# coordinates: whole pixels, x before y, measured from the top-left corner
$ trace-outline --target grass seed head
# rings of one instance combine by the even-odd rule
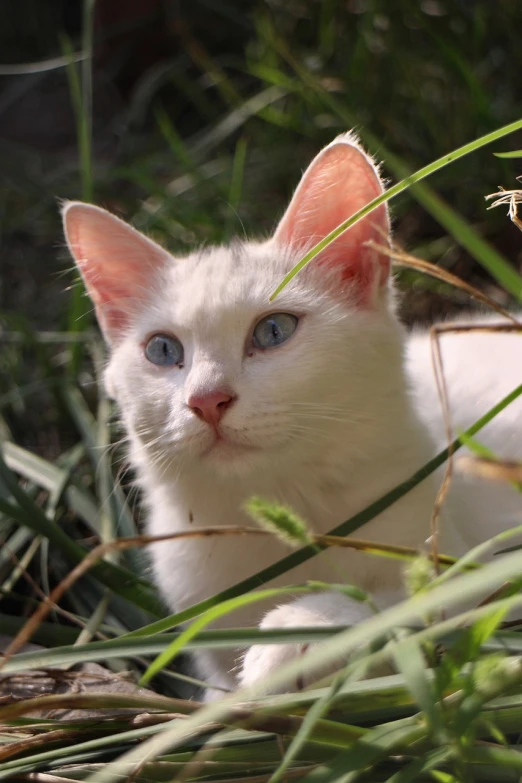
[[[277,536],[283,542],[295,548],[312,543],[312,539],[305,522],[288,507],[266,501],[257,497],[253,497],[246,503],[246,509],[249,514],[261,527]]]

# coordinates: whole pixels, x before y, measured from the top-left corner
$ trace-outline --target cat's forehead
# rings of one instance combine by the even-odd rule
[[[196,252],[184,259],[174,260],[167,273],[168,279],[169,298],[175,309],[177,317],[186,322],[203,316],[207,318],[213,313],[233,308],[239,313],[252,307],[256,308],[269,305],[269,298],[282,278],[286,267],[285,261],[280,256],[272,243],[243,243],[237,242],[229,246],[206,248]]]

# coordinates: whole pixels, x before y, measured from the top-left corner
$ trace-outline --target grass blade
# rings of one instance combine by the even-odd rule
[[[55,524],[47,518],[45,514],[19,486],[6,465],[0,451],[0,477],[9,489],[17,505],[0,499],[0,512],[4,513],[35,532],[48,538],[50,542],[57,546],[70,561],[79,564],[89,553],[75,542]],[[115,592],[155,616],[163,614],[160,604],[149,586],[132,572],[106,561],[100,561],[92,567],[92,575]]]
[[[522,158],[522,150],[517,150],[515,151],[503,152],[497,153],[493,153],[496,157],[501,158],[507,159]]]
[[[439,743],[444,736],[444,730],[438,704],[438,699],[433,680],[429,678],[425,658],[419,643],[413,637],[397,642],[393,647],[393,655],[397,668],[402,674],[417,705],[425,714],[430,731]]]

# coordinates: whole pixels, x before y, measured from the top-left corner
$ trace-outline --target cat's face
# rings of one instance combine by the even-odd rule
[[[360,366],[358,335],[368,319],[367,313],[352,310],[309,281],[309,274],[270,304],[268,298],[290,266],[273,243],[214,249],[182,260],[175,259],[163,270],[152,302],[133,320],[124,338],[114,347],[107,372],[108,385],[119,402],[129,429],[148,445],[150,455],[159,461],[196,461],[219,470],[242,472],[270,457],[273,461],[301,458],[312,444],[319,453],[335,432],[341,417],[347,417],[351,397],[346,387],[346,376]]]
[[[139,446],[135,453],[162,471],[196,466],[220,473],[239,475],[247,471],[321,458],[342,422],[364,416],[362,377],[374,342],[361,340],[361,335],[386,329],[385,289],[388,258],[364,246],[365,240],[374,238],[382,244],[388,218],[382,208],[335,242],[318,261],[307,267],[271,304],[270,297],[284,275],[300,257],[302,248],[312,245],[379,193],[381,187],[373,165],[356,146],[340,141],[326,149],[309,168],[273,239],[260,243],[243,243],[197,252],[184,259],[173,258],[155,244],[101,209],[75,203],[66,208],[65,219],[69,242],[97,309],[99,321],[111,346],[106,385],[118,401],[129,434]]]

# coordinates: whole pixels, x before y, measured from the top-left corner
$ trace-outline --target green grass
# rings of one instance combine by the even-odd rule
[[[315,543],[292,553],[273,567],[180,614],[164,618],[139,547],[115,549],[112,542],[139,534],[140,514],[113,411],[98,389],[104,354],[80,286],[61,296],[69,261],[53,260],[61,240],[55,197],[96,198],[178,252],[243,233],[269,232],[309,158],[336,134],[356,125],[365,143],[384,163],[385,174],[393,178],[385,198],[395,197],[396,235],[412,251],[486,288],[508,305],[520,297],[520,277],[513,261],[520,250],[520,236],[498,209],[488,213],[483,198],[499,186],[514,188],[520,144],[520,104],[520,7],[518,2],[459,4],[369,1],[355,3],[279,4],[254,3],[251,15],[238,16],[235,2],[205,3],[209,24],[199,37],[186,36],[180,52],[161,73],[151,69],[115,120],[124,128],[115,151],[99,153],[100,131],[92,122],[97,83],[86,62],[66,68],[78,135],[78,155],[48,154],[3,142],[8,190],[2,200],[6,289],[17,277],[10,255],[22,241],[25,276],[46,282],[45,295],[29,298],[12,285],[12,297],[2,298],[0,368],[0,630],[14,637],[40,606],[41,617],[31,630],[46,650],[13,654],[1,674],[23,676],[37,668],[97,661],[116,673],[129,668],[136,682],[155,673],[155,693],[52,695],[38,701],[41,708],[131,707],[150,714],[150,720],[134,724],[129,718],[37,721],[26,716],[36,704],[0,705],[0,780],[28,780],[31,772],[47,772],[57,780],[123,781],[140,765],[134,781],[270,781],[436,781],[440,783],[521,780],[522,636],[499,627],[509,610],[522,606],[519,592],[522,555],[518,550],[477,569],[483,547],[453,564],[404,602],[349,629],[207,630],[213,616],[257,599],[251,590],[316,553]],[[167,659],[183,650],[323,639],[322,652],[311,650],[307,665],[343,654],[350,661],[335,679],[298,694],[266,697],[254,686],[201,709],[192,700],[194,685],[182,666],[158,673]],[[446,452],[334,532],[338,535],[353,533],[444,461]],[[401,276],[410,306],[415,292],[447,312],[462,297],[410,270]],[[42,594],[49,595],[99,543],[109,554],[70,583],[57,608],[42,611]],[[512,579],[493,603],[444,620],[436,607],[496,589]],[[57,39],[58,52],[92,48],[94,3],[85,1],[83,40]],[[370,667],[392,664],[396,673],[371,679],[361,677]],[[295,680],[295,662],[273,675],[281,686]],[[372,600],[352,585],[335,585],[364,600]],[[431,620],[423,627],[412,627],[420,613]],[[184,633],[171,629],[182,620],[190,623]],[[491,413],[516,397],[518,388]],[[508,533],[494,543],[506,546]]]

